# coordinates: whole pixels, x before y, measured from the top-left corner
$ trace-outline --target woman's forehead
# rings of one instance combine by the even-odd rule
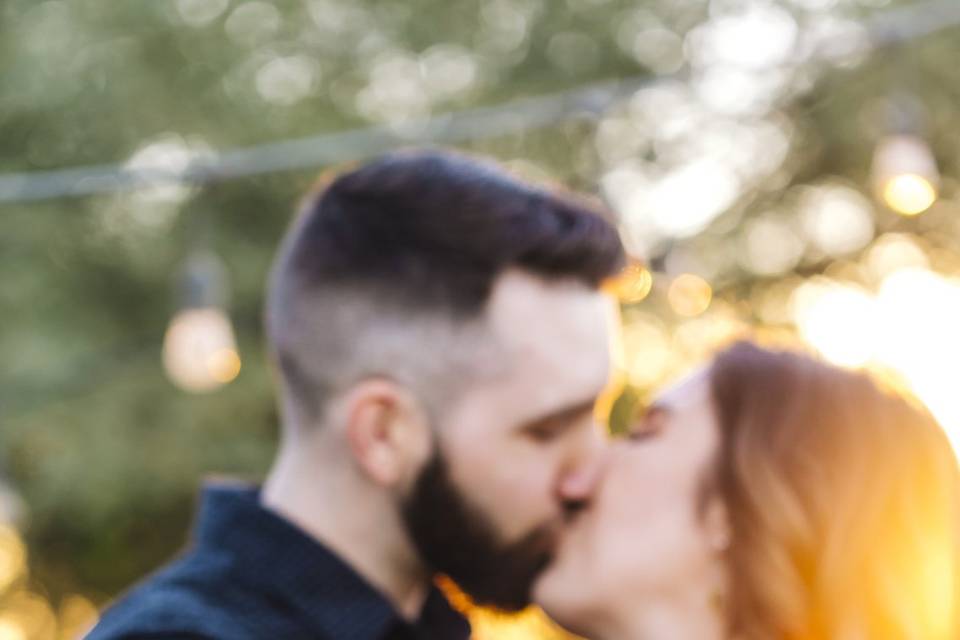
[[[680,409],[688,405],[709,401],[710,386],[709,381],[709,366],[703,365],[685,374],[674,382],[668,385],[655,395],[654,404],[667,409]]]

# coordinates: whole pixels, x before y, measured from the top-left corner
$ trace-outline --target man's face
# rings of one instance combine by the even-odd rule
[[[531,584],[552,557],[568,516],[592,496],[606,445],[605,435],[594,419],[593,405],[607,383],[610,366],[610,333],[613,306],[605,296],[580,284],[548,282],[513,270],[501,277],[494,289],[487,318],[497,345],[496,375],[480,376],[443,415],[433,459],[426,465],[404,507],[405,520],[420,553],[431,568],[447,574],[480,603],[518,610],[529,604]]]

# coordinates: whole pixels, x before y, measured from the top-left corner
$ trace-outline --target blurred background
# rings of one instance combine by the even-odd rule
[[[259,323],[263,285],[273,253],[299,197],[322,172],[397,146],[432,143],[495,156],[521,175],[597,195],[619,214],[625,241],[638,261],[612,286],[624,303],[625,330],[618,372],[628,388],[603,408],[616,429],[648,392],[746,330],[774,344],[802,345],[843,366],[868,368],[887,383],[924,400],[960,445],[960,339],[960,137],[960,4],[954,0],[356,0],[158,0],[151,2],[0,0],[0,634],[0,640],[72,639],[95,619],[97,608],[183,546],[200,478],[214,472],[259,478],[271,460],[278,427]],[[512,621],[478,611],[477,638],[547,638],[555,634],[533,613]]]

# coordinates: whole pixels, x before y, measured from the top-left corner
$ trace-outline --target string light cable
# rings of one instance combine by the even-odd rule
[[[14,203],[112,192],[173,184],[200,184],[256,175],[315,167],[363,159],[403,144],[421,143],[453,143],[517,133],[558,123],[579,115],[600,114],[618,101],[651,84],[677,79],[676,75],[652,76],[645,75],[585,85],[557,93],[511,101],[498,105],[444,113],[411,123],[409,130],[416,133],[406,136],[386,124],[247,147],[196,158],[180,170],[129,167],[121,165],[95,165],[48,171],[0,174],[0,203]],[[955,0],[931,0],[926,2],[881,11],[864,21],[867,50],[874,51],[916,40],[960,25],[960,3]],[[827,47],[814,58],[828,63],[840,47]],[[847,36],[838,35],[838,44]]]

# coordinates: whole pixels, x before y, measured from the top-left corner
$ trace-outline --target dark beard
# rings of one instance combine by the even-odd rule
[[[421,472],[409,497],[403,505],[402,514],[406,528],[424,563],[433,571],[445,574],[479,605],[495,607],[507,611],[519,611],[530,604],[532,586],[538,575],[551,560],[554,538],[549,529],[541,527],[514,543],[501,542],[492,522],[468,501],[454,485],[444,458],[436,449],[434,454]]]

